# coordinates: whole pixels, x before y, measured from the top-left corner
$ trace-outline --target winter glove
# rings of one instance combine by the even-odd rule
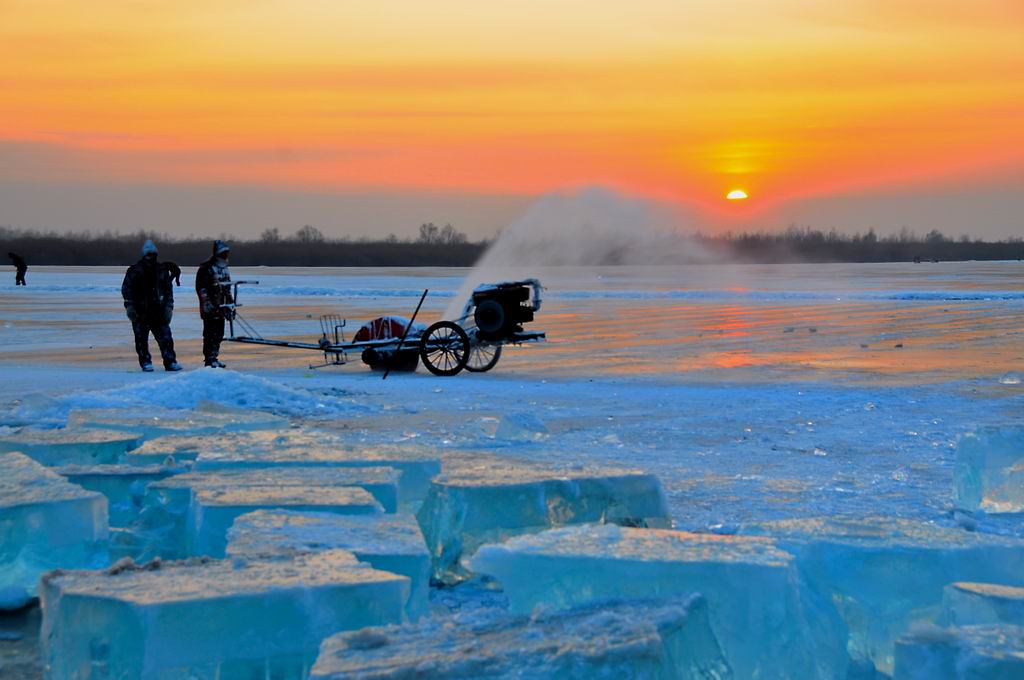
[[[216,307],[208,299],[204,299],[202,303],[202,316],[214,316],[218,311]]]

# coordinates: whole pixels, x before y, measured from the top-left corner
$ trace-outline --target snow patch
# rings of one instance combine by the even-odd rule
[[[253,409],[287,416],[306,417],[359,413],[368,409],[350,399],[334,396],[326,397],[304,389],[291,387],[279,382],[239,372],[208,369],[180,373],[161,379],[107,390],[79,392],[49,400],[22,404],[15,414],[16,418],[59,426],[65,422],[70,411],[76,409],[113,408],[141,412],[148,408],[177,410],[194,409],[204,402],[211,402],[232,408]]]

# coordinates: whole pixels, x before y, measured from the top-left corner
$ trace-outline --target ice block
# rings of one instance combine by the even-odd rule
[[[276,680],[304,680],[317,655],[320,641],[340,631],[403,622],[403,607],[408,594],[407,578],[370,568],[345,551],[330,551],[282,560],[217,560],[195,559],[182,562],[116,565],[108,571],[55,572],[43,578],[43,659],[51,679],[147,678],[184,678],[228,680],[247,678],[272,678]]]
[[[228,533],[227,555],[248,557],[272,555],[287,555],[335,549],[343,549],[353,552],[357,558],[378,569],[404,575],[410,579],[411,589],[407,610],[412,620],[427,612],[429,587],[429,557],[419,526],[413,516],[400,514],[344,515],[282,510],[261,510],[237,517]]]
[[[19,608],[36,596],[38,579],[41,574],[55,568],[97,568],[107,565],[108,546],[107,502],[103,495],[77,486],[28,457],[16,452],[0,453],[0,610]]]

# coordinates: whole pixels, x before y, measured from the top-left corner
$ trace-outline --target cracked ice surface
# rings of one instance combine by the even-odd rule
[[[200,435],[288,427],[288,420],[280,416],[252,411],[215,412],[194,410],[149,409],[139,410],[115,408],[100,409],[84,409],[72,410],[68,417],[68,426],[129,430],[142,433],[146,439],[168,435]]]
[[[299,428],[208,436],[168,436],[149,440],[129,455],[127,459],[148,462],[163,462],[169,455],[176,460],[193,460],[195,470],[202,471],[248,468],[293,466],[392,467],[400,471],[399,495],[401,503],[422,500],[426,494],[431,478],[441,472],[440,455],[433,448],[387,444],[355,444],[329,432]]]
[[[843,626],[799,580],[792,555],[776,547],[770,539],[629,528],[607,525],[581,525],[517,537],[503,544],[482,545],[470,562],[471,570],[500,581],[513,612],[525,613],[540,605],[565,608],[596,599],[657,597],[699,592],[707,598],[712,627],[737,677],[808,678],[843,678],[847,661],[843,641]]]
[[[339,634],[324,641],[310,680],[366,679],[395,680],[414,677],[423,680],[486,678],[505,679],[521,678],[587,680],[594,678],[642,678],[650,680],[724,680],[733,677],[708,624],[706,602],[698,596],[668,600],[629,602],[604,602],[561,612],[543,611],[531,617],[462,615],[443,623],[427,619],[416,625],[389,626]]]
[[[636,471],[593,468],[573,469],[542,466],[496,466],[487,464],[460,467],[457,471],[434,478],[426,499],[417,514],[432,557],[434,576],[440,579],[456,579],[465,575],[460,560],[471,556],[480,545],[557,526],[590,522],[607,522],[638,526],[668,527],[670,523],[666,502],[659,480],[652,475]]]
[[[959,442],[956,453],[956,465],[954,471],[954,504],[959,508],[970,511],[981,510],[988,513],[1015,513],[1024,512],[1024,427],[990,427],[965,435]]]
[[[343,549],[353,552],[359,560],[366,562],[375,568],[407,576],[412,583],[407,610],[413,620],[427,612],[430,568],[429,556],[418,524],[412,515],[383,514],[360,516],[274,510],[262,510],[238,516],[228,533],[227,556],[232,557],[281,556],[334,549]]]
[[[1024,628],[1014,625],[1003,624],[941,628],[930,625],[918,625],[896,642],[894,680],[1014,680],[1024,677]]]
[[[103,496],[74,485],[26,456],[13,452],[0,454],[0,610],[22,606],[36,595],[39,575],[54,568],[97,568],[107,564],[107,503]]]
[[[73,464],[78,465],[113,464],[120,463],[127,451],[138,446],[141,440],[141,433],[106,429],[69,427],[69,428],[43,430],[25,429],[17,433],[0,438],[0,452],[18,451],[32,458],[43,465],[56,466]]]
[[[881,670],[892,671],[894,642],[912,621],[929,619],[938,614],[945,586],[954,581],[971,580],[1024,585],[1024,540],[947,527],[929,522],[883,517],[859,519],[829,518],[781,520],[752,523],[742,526],[743,534],[771,537],[782,548],[796,555],[799,568],[812,586],[833,602],[850,628],[848,647],[853,659],[870,661]]]
[[[339,631],[402,622],[409,585],[405,577],[369,568],[346,551],[331,551],[280,560],[193,560],[90,571],[56,572],[46,577],[41,595],[44,615],[42,638],[44,660],[54,678],[80,677],[81,669],[102,668],[106,678],[190,677],[229,680],[268,676],[285,680],[302,680],[315,659],[321,640]]]
[[[1024,588],[989,583],[957,582],[946,586],[943,594],[942,621],[947,624],[956,626],[999,623],[1024,624]]]

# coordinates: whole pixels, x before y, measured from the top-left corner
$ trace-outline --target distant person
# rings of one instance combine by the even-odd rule
[[[177,363],[170,326],[173,310],[173,282],[176,272],[180,277],[180,270],[174,263],[158,263],[158,251],[152,240],[146,240],[142,248],[142,259],[127,269],[122,286],[122,295],[127,315],[131,321],[135,339],[135,346],[141,368],[145,372],[153,372],[152,360],[149,349],[149,335],[151,332],[159,347],[165,368],[168,371],[181,371],[181,366]]]
[[[200,312],[203,323],[203,352],[205,365],[214,368],[226,368],[225,364],[219,360],[219,350],[224,337],[226,316],[230,313],[226,306],[233,303],[230,286],[230,275],[228,263],[231,248],[225,243],[217,239],[213,245],[212,256],[199,267],[196,276],[196,290],[199,300]]]
[[[8,255],[11,260],[13,265],[16,269],[16,286],[26,286],[25,274],[27,270],[27,265],[25,260],[20,256],[10,251]]]

